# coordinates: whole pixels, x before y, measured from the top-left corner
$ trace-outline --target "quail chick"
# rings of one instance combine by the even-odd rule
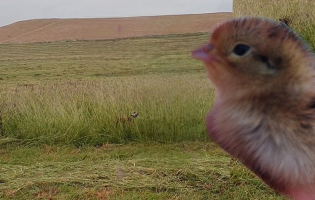
[[[213,31],[209,43],[192,52],[192,57],[203,61],[209,78],[216,88],[216,96],[214,105],[206,118],[207,130],[210,136],[219,146],[232,155],[236,157],[266,183],[274,189],[287,196],[299,200],[315,200],[315,58],[313,53],[307,45],[288,27],[282,23],[262,18],[252,18],[248,17],[229,20],[217,26]]]

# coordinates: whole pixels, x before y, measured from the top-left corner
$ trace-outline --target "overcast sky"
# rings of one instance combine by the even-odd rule
[[[0,0],[0,26],[7,25],[21,20],[45,18],[98,18],[119,17],[142,16],[169,15],[184,14],[214,13],[212,12],[232,12],[233,0]]]

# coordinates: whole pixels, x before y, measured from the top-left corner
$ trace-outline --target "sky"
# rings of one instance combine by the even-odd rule
[[[195,14],[221,12],[232,12],[233,0],[0,0],[0,26],[4,26],[19,21],[31,19],[52,18],[105,18],[120,17],[143,16],[169,15],[186,14]]]

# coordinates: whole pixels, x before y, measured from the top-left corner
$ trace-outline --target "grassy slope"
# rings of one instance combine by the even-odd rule
[[[162,35],[188,33],[204,32],[208,32],[214,25],[231,17],[233,13],[210,13],[208,14],[178,15],[161,16],[141,17],[113,18],[87,19],[45,19],[22,21],[4,27],[0,27],[0,43],[30,43],[37,42],[60,41],[92,40],[125,38],[149,36],[154,35]]]
[[[236,161],[230,161],[229,157],[217,147],[209,142],[205,142],[207,138],[204,128],[203,117],[211,105],[213,98],[213,90],[204,74],[203,65],[189,58],[190,50],[205,42],[208,35],[186,35],[157,38],[134,39],[111,41],[70,42],[20,45],[0,45],[1,53],[0,57],[1,85],[1,101],[4,109],[1,133],[6,138],[0,139],[0,198],[5,199],[94,199],[264,199],[282,199],[263,184]],[[136,106],[141,116],[134,126],[110,126],[121,113],[127,113]],[[104,137],[104,131],[109,127],[113,127],[111,134],[117,133],[117,142],[125,142],[125,145],[105,145],[109,138]],[[107,99],[112,99],[115,104],[108,105]],[[133,140],[139,142],[127,144]],[[31,145],[19,145],[26,142]],[[104,143],[99,147],[93,146]]]

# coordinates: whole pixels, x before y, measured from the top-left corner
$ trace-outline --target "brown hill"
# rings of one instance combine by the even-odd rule
[[[187,33],[208,32],[218,23],[232,17],[232,13],[213,13],[209,14],[180,15],[166,16],[140,17],[119,18],[89,19],[43,19],[22,21],[6,26],[0,28],[0,43],[22,43],[45,42],[71,40],[95,40],[121,38],[138,37],[156,35],[179,34]]]

